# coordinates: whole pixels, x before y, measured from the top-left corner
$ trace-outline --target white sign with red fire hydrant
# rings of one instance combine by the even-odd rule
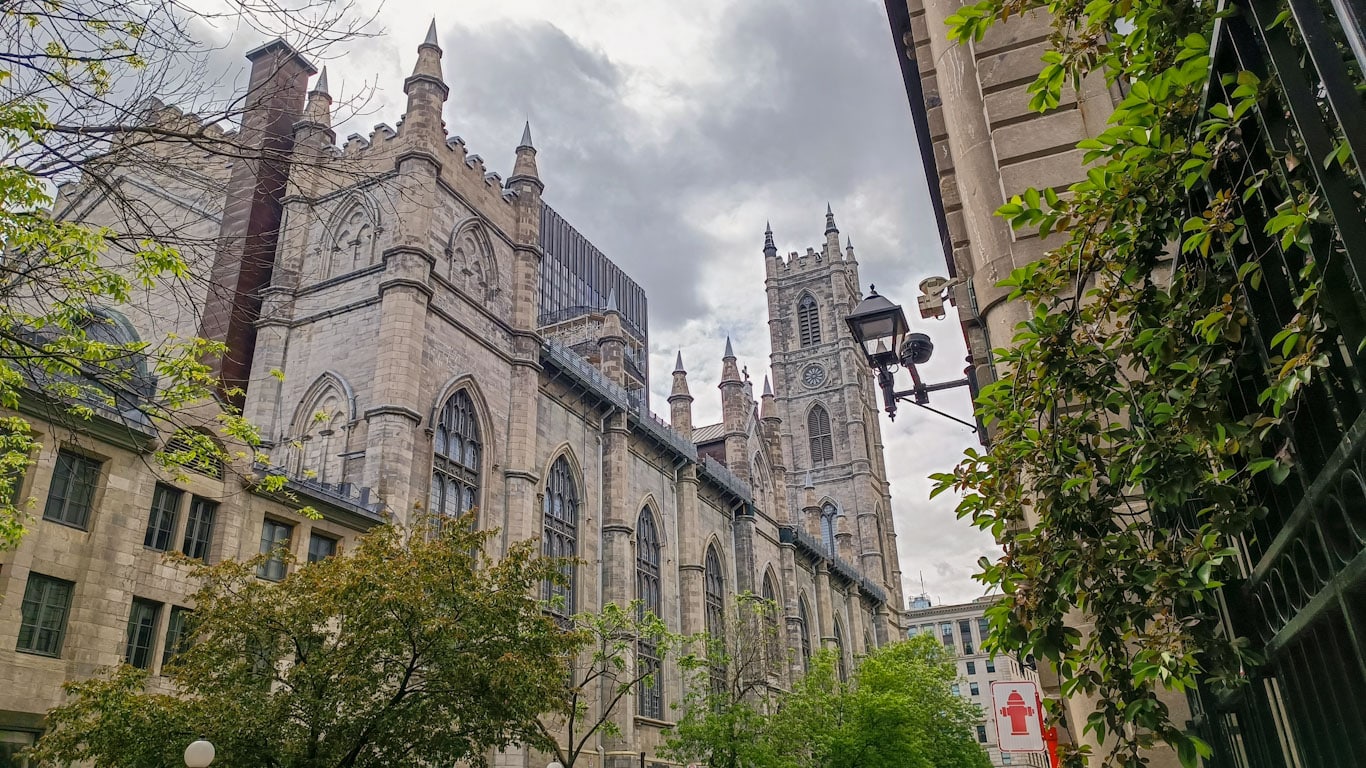
[[[993,709],[1000,751],[1005,752],[1036,752],[1045,750],[1041,712],[1041,703],[1036,683],[1029,681],[994,681],[992,685]]]

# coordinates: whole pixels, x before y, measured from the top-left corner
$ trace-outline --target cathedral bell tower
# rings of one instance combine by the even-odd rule
[[[786,428],[783,449],[794,477],[809,477],[817,506],[798,515],[819,517],[793,521],[808,531],[818,531],[828,547],[863,573],[886,590],[891,606],[901,606],[900,573],[880,429],[875,384],[856,342],[845,328],[844,319],[861,299],[859,273],[852,242],[842,249],[832,210],[827,206],[823,247],[780,256],[770,227],[765,231],[764,252],[772,359],[774,405]],[[796,487],[789,489],[789,509],[807,509]],[[849,531],[852,546],[837,546],[840,531]]]

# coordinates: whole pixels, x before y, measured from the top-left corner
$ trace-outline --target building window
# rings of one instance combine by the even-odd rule
[[[843,632],[840,622],[836,619],[833,625],[833,638],[834,648],[837,658],[837,669],[839,678],[842,682],[848,680],[848,671],[845,660]]]
[[[988,659],[985,663],[985,670],[988,674],[995,673],[996,669],[995,664],[993,659]]]
[[[704,612],[706,633],[717,643],[724,642],[725,620],[725,583],[719,558],[714,547],[709,545],[705,558],[704,567]],[[722,660],[714,660],[710,667],[711,684],[713,693],[723,693],[726,688],[726,667]]]
[[[101,468],[101,462],[64,450],[60,450],[57,459],[43,517],[47,520],[82,529],[87,529],[94,494]]]
[[[60,656],[61,649],[74,587],[74,583],[31,572],[28,578],[21,609],[21,625],[18,639],[17,650],[47,656]]]
[[[336,554],[337,548],[337,539],[314,532],[310,534],[307,562],[311,563],[326,559]]]
[[[809,631],[809,616],[805,596],[799,598],[798,608],[799,638],[804,671],[809,670],[812,648]]]
[[[979,644],[984,644],[987,639],[990,635],[990,627],[989,620],[983,617],[977,620]]]
[[[978,682],[969,682],[969,689],[970,695],[976,696],[980,694],[980,688]]]
[[[140,669],[148,669],[151,664],[156,627],[161,607],[160,603],[137,598],[133,598],[127,629],[125,662]]]
[[[951,684],[951,693],[954,695],[961,695],[961,686],[957,683]]]
[[[808,414],[807,425],[812,465],[825,464],[833,461],[833,447],[830,417],[827,410],[822,405],[815,405]]]
[[[183,553],[189,557],[199,559],[207,562],[209,557],[217,506],[216,502],[197,497],[192,497],[182,549]]]
[[[763,578],[761,596],[765,604],[764,620],[766,635],[767,661],[770,671],[774,670],[782,654],[782,645],[780,636],[778,615],[782,608],[778,603],[775,587],[770,573],[766,572]]]
[[[659,618],[662,612],[661,567],[661,547],[659,534],[652,511],[647,507],[641,510],[636,529],[636,594],[642,614],[648,612]],[[652,638],[641,638],[638,642],[638,659],[648,677],[640,681],[638,695],[638,714],[645,717],[663,718],[663,689],[662,668],[657,641]]]
[[[183,492],[172,487],[158,483],[155,487],[144,543],[146,547],[160,551],[167,551],[170,547]]]
[[[577,555],[577,541],[576,534],[579,499],[576,485],[568,461],[562,455],[552,465],[544,496],[543,525],[543,555],[561,560],[561,570],[566,580],[563,586],[547,580],[543,586],[543,597],[550,605],[550,611],[562,617],[568,617],[574,613],[575,577],[575,566],[573,560]]]
[[[907,631],[907,635],[908,639],[913,638],[918,634],[919,628],[915,626],[911,626]]]
[[[974,651],[971,627],[971,622],[967,620],[961,620],[959,623],[959,632],[962,643],[963,655],[973,655]]]
[[[263,521],[259,553],[269,557],[258,566],[257,576],[270,581],[281,581],[286,573],[285,551],[288,549],[293,526],[269,519]]]
[[[797,311],[799,338],[800,346],[805,347],[821,343],[821,333],[818,304],[809,293],[803,295],[798,304]]]
[[[949,622],[943,622],[940,626],[943,645],[950,648],[953,648],[953,625]]]
[[[971,661],[966,662],[966,674],[971,675],[976,674],[976,667],[975,662]]]
[[[190,608],[179,606],[172,606],[169,618],[163,652],[162,663],[163,667],[173,659],[175,655],[190,647],[191,635],[187,628],[188,621],[193,612]]]
[[[822,542],[825,546],[827,553],[832,555],[836,554],[836,523],[837,511],[834,505],[828,502],[823,505],[821,512],[820,527],[822,538]]]
[[[980,724],[976,726],[976,732],[979,743],[985,744],[987,741],[987,732],[985,726]]]
[[[457,517],[477,506],[482,450],[478,425],[472,400],[466,390],[460,390],[448,399],[442,410],[435,428],[433,470],[429,504],[431,513],[448,517]]]
[[[1003,765],[1010,765],[1012,762],[1012,754],[1003,752],[1001,755],[1001,761]]]

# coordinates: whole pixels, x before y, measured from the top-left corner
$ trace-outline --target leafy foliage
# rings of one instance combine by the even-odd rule
[[[774,669],[743,688],[713,686],[709,676],[699,676],[683,705],[683,714],[661,753],[675,760],[702,762],[713,768],[990,768],[988,757],[974,739],[972,729],[981,717],[977,707],[950,690],[957,676],[954,656],[931,637],[925,636],[879,648],[862,659],[850,681],[840,681],[835,651],[823,650],[812,656],[808,670],[787,692],[777,689]],[[754,648],[751,659],[771,659],[770,647],[763,635],[765,606],[760,603],[741,609],[737,617],[752,628],[735,634],[747,635]]]
[[[670,632],[660,618],[645,610],[641,601],[635,601],[625,607],[609,601],[599,613],[582,613],[574,616],[571,623],[574,631],[586,640],[587,658],[576,660],[565,682],[567,686],[552,701],[564,703],[561,708],[550,710],[537,716],[534,726],[558,762],[566,768],[573,768],[585,748],[589,748],[595,734],[611,737],[620,735],[621,730],[615,719],[622,714],[620,707],[639,685],[653,683],[656,672],[638,661],[637,652],[641,642],[650,642],[662,664],[679,646],[681,638]]]
[[[1237,256],[1250,227],[1237,204],[1274,187],[1291,191],[1264,228],[1287,252],[1306,248],[1325,215],[1288,164],[1261,174],[1235,172],[1246,157],[1239,126],[1266,105],[1270,88],[1247,71],[1229,75],[1207,92],[1215,3],[1059,0],[983,0],[954,14],[949,35],[961,41],[980,39],[989,25],[1032,10],[1051,13],[1055,26],[1043,71],[1029,89],[1033,109],[1044,111],[1059,105],[1061,89],[1091,76],[1125,88],[1106,131],[1079,144],[1089,166],[1086,177],[1065,191],[1029,189],[997,212],[1018,229],[1059,236],[1059,246],[1039,261],[1019,268],[1003,283],[1028,311],[1009,347],[995,352],[1000,378],[979,393],[979,413],[994,433],[988,452],[970,451],[954,472],[937,476],[936,494],[952,488],[964,494],[957,511],[1003,543],[1002,558],[982,561],[979,579],[1003,594],[990,611],[996,648],[1049,660],[1057,668],[1063,694],[1097,701],[1083,728],[1110,746],[1101,762],[1107,766],[1144,766],[1146,748],[1165,741],[1188,766],[1210,749],[1173,718],[1159,691],[1184,691],[1194,685],[1237,686],[1258,658],[1245,639],[1229,637],[1220,625],[1218,589],[1239,575],[1236,542],[1263,510],[1255,487],[1284,479],[1291,469],[1281,430],[1303,388],[1327,366],[1323,330],[1334,323],[1317,301],[1323,276],[1313,258],[1304,259],[1293,315],[1282,328],[1259,329],[1271,342],[1268,357],[1249,333],[1248,294],[1260,290],[1260,263]],[[1265,381],[1264,389],[1246,411],[1232,412],[1229,401],[1241,379]]]
[[[538,555],[530,543],[517,544],[495,563],[481,552],[494,531],[471,531],[468,518],[405,531],[387,525],[360,537],[350,553],[302,566],[276,584],[256,579],[257,560],[197,567],[195,576],[202,580],[188,634],[195,639],[162,670],[173,692],[148,691],[144,673],[123,666],[109,676],[67,684],[68,702],[48,713],[49,728],[34,754],[44,764],[87,763],[152,768],[178,763],[180,751],[194,738],[208,738],[217,748],[216,766],[305,768],[451,764],[484,765],[489,750],[516,742],[545,747],[544,733],[534,726],[537,716],[563,693],[567,659],[581,648],[585,636],[560,628],[531,595],[544,579],[562,579],[556,562]]]

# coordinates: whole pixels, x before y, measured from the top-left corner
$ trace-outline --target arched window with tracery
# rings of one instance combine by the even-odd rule
[[[799,301],[797,308],[798,329],[800,346],[805,347],[820,344],[822,340],[821,336],[820,319],[818,306],[811,294],[805,293]]]
[[[820,527],[822,542],[826,549],[827,553],[832,555],[836,554],[836,527],[837,509],[832,503],[826,502],[821,508]]]
[[[543,596],[550,606],[549,611],[565,619],[573,614],[575,607],[575,581],[576,571],[573,559],[577,557],[577,528],[579,500],[578,488],[568,461],[561,455],[553,464],[545,487],[543,519],[543,554],[548,557],[562,559],[561,571],[566,581],[561,585],[547,579],[543,586]]]
[[[714,546],[708,546],[704,564],[704,605],[705,629],[715,645],[724,645],[725,621],[725,582],[719,557]],[[714,693],[723,693],[726,688],[726,667],[722,658],[716,658],[710,666],[711,687]],[[713,649],[725,655],[722,649],[717,648]]]
[[[375,224],[371,216],[364,206],[357,202],[339,218],[331,245],[331,267],[328,274],[329,277],[348,273],[374,263]]]
[[[329,484],[345,482],[343,454],[347,451],[347,435],[352,415],[352,404],[348,386],[339,376],[331,372],[326,372],[318,377],[305,392],[296,409],[291,425],[284,463],[295,476]]]
[[[473,402],[467,391],[462,389],[453,394],[445,403],[434,427],[434,453],[430,500],[430,512],[447,517],[458,517],[478,505],[482,451],[478,422]]]
[[[813,465],[825,464],[833,461],[833,446],[830,416],[824,406],[818,404],[808,412],[807,426],[811,459]]]
[[[636,530],[636,596],[639,601],[641,614],[648,612],[657,617],[662,616],[661,563],[661,548],[659,532],[653,511],[647,505],[640,513]],[[641,679],[638,689],[638,715],[658,719],[663,718],[663,681],[661,660],[656,639],[642,636],[638,641],[638,662],[648,676]]]
[[[768,665],[770,670],[774,670],[781,658],[782,652],[782,640],[780,635],[779,616],[782,609],[771,573],[767,571],[763,577],[761,596],[765,604],[764,614],[765,634],[765,640],[768,657]]]
[[[837,659],[837,669],[840,681],[848,681],[848,670],[846,665],[844,643],[844,635],[842,626],[837,616],[833,624],[833,635],[834,649]]]
[[[809,631],[810,624],[806,598],[804,594],[798,600],[798,624],[800,649],[804,672],[809,670],[812,652],[812,646]]]

